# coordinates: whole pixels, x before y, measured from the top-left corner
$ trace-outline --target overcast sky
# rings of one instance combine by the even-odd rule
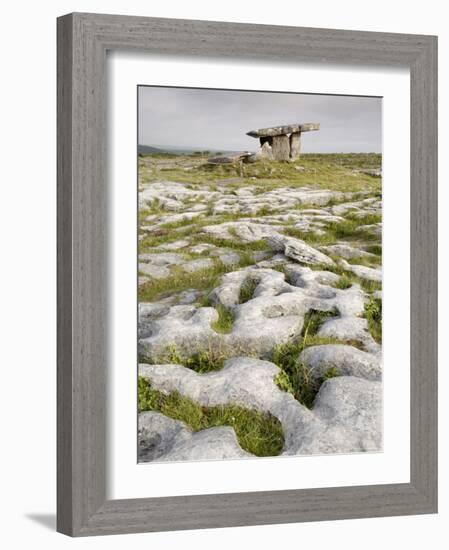
[[[141,86],[139,90],[139,145],[174,146],[231,151],[247,150],[254,151],[258,149],[258,140],[245,135],[249,130],[292,123],[317,122],[321,124],[321,130],[302,134],[302,152],[381,152],[381,98],[262,92],[249,92],[184,88],[173,88]]]

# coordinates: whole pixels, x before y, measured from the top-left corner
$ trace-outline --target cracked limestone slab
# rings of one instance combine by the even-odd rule
[[[367,320],[364,318],[352,316],[329,319],[325,321],[318,330],[318,336],[331,337],[343,340],[355,340],[360,342],[364,347],[367,352],[374,354],[378,356],[381,352],[381,346],[374,340],[369,331]]]
[[[308,300],[301,292],[286,292],[275,296],[262,294],[257,296],[245,303],[237,305],[233,310],[234,320],[231,333],[227,336],[231,346],[235,346],[239,350],[264,356],[269,355],[276,345],[287,342],[300,335],[304,322],[304,315],[307,309]]]
[[[377,257],[373,254],[367,252],[361,249],[342,243],[336,243],[336,244],[325,246],[321,246],[320,248],[324,253],[338,256],[346,260],[358,258],[363,257],[376,259]]]
[[[223,337],[229,346],[233,346],[241,352],[245,350],[249,353],[267,356],[276,345],[287,342],[300,335],[303,327],[305,313],[310,310],[332,311],[336,308],[340,317],[350,317],[362,315],[366,298],[359,286],[354,284],[349,289],[343,290],[331,288],[326,284],[322,284],[323,280],[327,282],[326,275],[339,278],[328,272],[313,271],[306,267],[294,266],[289,270],[287,265],[286,270],[290,277],[294,281],[293,285],[286,282],[284,273],[269,269],[248,268],[224,275],[219,286],[215,288],[209,296],[212,302],[232,310],[234,317],[231,333]],[[241,288],[250,282],[254,287],[253,297],[240,305],[239,300]]]
[[[138,454],[140,462],[185,461],[198,460],[247,458],[254,456],[243,450],[239,444],[234,429],[228,426],[216,427],[194,432],[186,426],[183,422],[171,419],[158,412],[147,411],[139,413],[138,424]]]
[[[183,208],[186,200],[197,201],[203,200],[207,202],[219,197],[219,193],[198,189],[192,190],[185,184],[179,182],[167,181],[152,182],[145,190],[139,192],[139,208],[146,208],[156,201],[169,210],[178,211]]]
[[[364,452],[380,452],[382,448],[382,383],[378,381],[372,381],[350,376],[342,376],[327,380],[321,387],[315,400],[313,413],[318,422],[315,424],[309,423],[296,449],[296,454],[330,454]]]
[[[305,365],[309,370],[309,374],[313,380],[320,380],[329,370],[334,368],[338,370],[339,375],[350,376],[354,376],[370,380],[380,380],[382,377],[382,367],[379,358],[369,353],[360,350],[352,346],[340,344],[329,344],[308,347],[302,351],[299,357],[299,361]]]
[[[263,224],[238,221],[240,222],[228,222],[220,224],[205,226],[200,231],[217,238],[230,240],[234,240],[237,238],[244,242],[248,243],[261,240],[271,235],[276,234],[279,229],[282,229],[282,226],[274,226],[267,224]]]
[[[175,390],[204,406],[224,405],[232,403],[251,409],[255,409],[261,412],[269,412],[279,419],[283,427],[285,440],[284,453],[297,444],[297,438],[301,436],[305,424],[314,421],[312,413],[289,394],[280,390],[274,382],[274,377],[281,371],[277,366],[270,362],[248,357],[236,357],[226,361],[222,370],[205,374],[198,374],[191,370],[179,365],[139,365],[139,375],[149,380],[154,388],[169,393]]]
[[[329,311],[334,307],[338,308],[340,318],[358,316],[362,315],[364,311],[364,306],[366,299],[365,295],[358,284],[353,284],[350,288],[343,290],[328,286],[338,281],[339,276],[331,272],[312,270],[311,268],[289,264],[284,267],[288,277],[292,284],[305,290],[310,298],[322,299],[322,302],[310,302],[310,308],[325,311]],[[325,301],[328,301],[327,306]]]
[[[169,250],[167,251],[183,249],[187,247],[191,243],[187,240],[183,239],[167,243],[164,243],[156,247],[157,250]]]
[[[382,268],[373,268],[361,265],[350,264],[344,260],[340,261],[342,267],[347,270],[352,272],[357,276],[364,279],[377,282],[382,282]]]
[[[203,214],[201,212],[191,211],[185,211],[180,213],[170,214],[165,215],[157,217],[157,223],[154,223],[155,226],[163,225],[165,224],[182,222],[190,220],[194,220]]]
[[[178,265],[184,262],[183,256],[181,254],[172,252],[158,252],[154,253],[151,252],[147,253],[143,253],[139,255],[139,270],[146,272],[145,269],[151,270],[151,268],[170,268],[171,266]]]
[[[174,346],[181,352],[192,354],[199,349],[203,349],[219,340],[219,335],[211,329],[211,324],[218,319],[218,313],[214,308],[208,307],[198,308],[192,305],[176,305],[170,307],[166,314],[159,318],[147,320],[142,316],[140,322],[147,337],[139,338],[139,353],[149,357],[157,358],[164,355],[170,347]]]
[[[316,265],[320,264],[331,265],[335,265],[333,260],[323,253],[299,239],[278,234],[273,234],[266,239],[269,245],[277,252],[281,252],[286,256],[302,263]]]

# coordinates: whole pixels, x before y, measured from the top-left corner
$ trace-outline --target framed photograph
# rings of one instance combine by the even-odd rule
[[[437,510],[437,38],[428,36],[71,13],[58,21],[58,531],[73,536],[205,528],[431,513]]]

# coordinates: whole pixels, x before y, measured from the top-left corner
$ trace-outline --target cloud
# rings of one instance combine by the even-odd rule
[[[139,86],[139,143],[146,145],[181,146],[201,149],[238,150],[257,150],[259,141],[246,135],[247,131],[268,126],[300,122],[318,122],[322,125],[320,131],[304,134],[302,141],[302,152],[380,152],[382,147],[381,139],[382,129],[381,114],[382,98],[367,97],[225,90]]]

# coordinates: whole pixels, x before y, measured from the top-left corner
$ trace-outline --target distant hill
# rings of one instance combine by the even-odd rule
[[[158,145],[154,146],[146,145],[142,145],[138,144],[138,154],[158,154],[162,153],[181,154],[192,154],[196,152],[204,152],[217,154],[218,153],[226,153],[224,154],[236,153],[236,151],[232,151],[207,148],[208,147],[193,147],[169,146],[164,146]]]
[[[146,154],[161,153],[165,152],[164,150],[156,148],[156,147],[145,145],[138,145],[138,154]]]

